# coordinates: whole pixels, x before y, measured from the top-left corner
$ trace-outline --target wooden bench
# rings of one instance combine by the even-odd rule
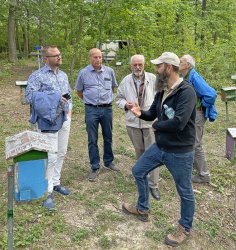
[[[25,105],[26,104],[25,99],[25,90],[27,85],[27,81],[17,81],[15,82],[16,86],[19,86],[20,87],[20,91],[21,103]]]

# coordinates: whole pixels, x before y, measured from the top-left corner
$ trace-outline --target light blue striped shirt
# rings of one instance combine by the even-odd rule
[[[88,66],[81,70],[76,81],[75,90],[78,91],[83,91],[83,100],[85,104],[99,105],[102,104],[108,104],[112,103],[113,93],[112,89],[118,87],[114,71],[112,68],[102,65],[102,67],[100,71],[96,71],[93,67],[92,65],[88,65]]]
[[[62,96],[63,95],[67,93],[71,93],[71,89],[69,83],[67,74],[62,71],[58,69],[56,75],[46,63],[45,66],[44,66],[38,70],[37,70],[31,74],[27,82],[27,85],[25,95],[25,99],[27,103],[32,103],[32,94],[34,91],[38,91],[42,92],[48,90],[55,90],[60,91]],[[69,100],[68,101],[70,111],[72,108],[72,99],[71,99]]]

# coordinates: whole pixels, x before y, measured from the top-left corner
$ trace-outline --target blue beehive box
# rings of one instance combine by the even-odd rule
[[[47,180],[46,176],[47,164],[47,152],[51,150],[51,145],[45,136],[40,133],[31,131],[26,131],[19,134],[6,138],[6,159],[12,158],[15,164],[14,173],[15,186],[14,190],[15,194],[15,199],[18,201],[29,201],[35,199],[41,198],[47,189]]]
[[[37,153],[36,159],[32,158],[32,151],[21,156],[26,160],[20,161],[16,158],[14,159],[15,165],[15,172],[14,170],[15,176],[15,199],[18,201],[25,201],[35,199],[42,197],[46,190],[48,185],[46,177],[47,159],[47,153],[45,154],[39,151],[35,151],[34,153],[38,152]]]

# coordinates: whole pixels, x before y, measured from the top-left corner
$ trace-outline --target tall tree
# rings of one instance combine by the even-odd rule
[[[15,15],[17,4],[16,0],[12,0],[10,1],[9,2],[9,7],[8,24],[8,57],[9,61],[13,62],[17,60],[16,42],[16,24]]]

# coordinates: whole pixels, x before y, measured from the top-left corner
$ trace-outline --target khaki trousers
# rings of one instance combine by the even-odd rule
[[[152,128],[145,128],[141,129],[128,126],[126,126],[128,134],[130,138],[135,149],[137,159],[141,156],[148,147],[154,143],[155,143],[155,138],[154,133]],[[159,168],[157,168],[150,172],[150,174],[148,175],[148,179],[149,187],[152,188],[158,188],[159,184]]]
[[[203,145],[203,141],[204,125],[207,119],[205,118],[204,113],[203,111],[197,109],[195,122],[196,130],[195,151],[195,155],[194,162],[193,166],[197,171],[199,175],[203,176],[210,175],[210,172],[208,168],[207,162],[205,158],[205,154],[202,145]]]

